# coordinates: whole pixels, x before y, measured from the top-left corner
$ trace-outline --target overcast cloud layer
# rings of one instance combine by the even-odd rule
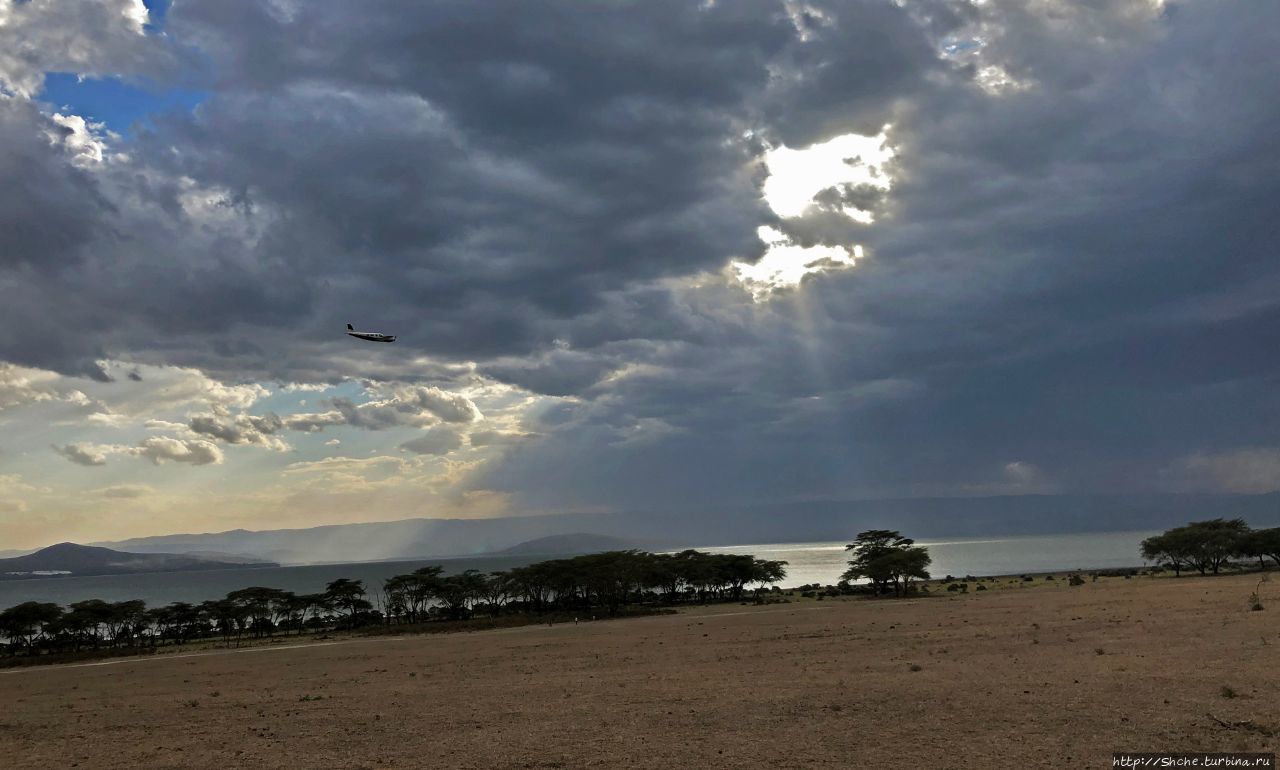
[[[135,0],[0,2],[0,442],[0,541],[18,547],[60,540],[426,516],[464,516],[881,496],[1164,491],[1269,491],[1279,489],[1280,137],[1280,4],[1265,2],[851,0],[847,2],[308,2],[177,0],[160,20]],[[149,92],[191,87],[208,94],[195,109],[162,111],[135,125],[111,125],[44,98],[48,72],[117,79]],[[764,196],[768,178],[786,175],[778,148],[838,147],[850,135],[884,138],[796,177],[846,179],[800,193],[800,213]],[[342,335],[345,324],[400,335],[394,345],[365,344]]]

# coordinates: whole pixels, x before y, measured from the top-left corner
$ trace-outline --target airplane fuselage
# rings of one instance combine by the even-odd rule
[[[396,340],[395,335],[390,335],[378,333],[372,333],[348,331],[347,334],[350,336],[370,341],[391,343]]]

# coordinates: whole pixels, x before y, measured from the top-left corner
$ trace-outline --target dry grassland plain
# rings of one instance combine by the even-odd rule
[[[718,605],[667,616],[443,635],[359,638],[298,646],[291,640],[272,647],[3,671],[0,679],[0,767],[28,768],[772,768],[1107,768],[1113,751],[1274,751],[1280,741],[1280,579],[1262,584],[1262,612],[1247,607],[1258,576],[1110,579],[1071,588],[1064,582],[900,601],[843,599],[763,606]]]

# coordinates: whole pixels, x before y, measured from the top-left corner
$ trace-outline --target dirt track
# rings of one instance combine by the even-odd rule
[[[1070,588],[1064,584],[899,602],[831,601],[762,607],[720,606],[669,616],[479,633],[364,640],[240,654],[113,660],[110,665],[30,669],[0,676],[0,767],[268,768],[719,768],[1106,768],[1112,751],[1274,751],[1280,742],[1280,579],[1263,585],[1264,612],[1247,612],[1246,599],[1257,579],[1247,577],[1111,580]]]

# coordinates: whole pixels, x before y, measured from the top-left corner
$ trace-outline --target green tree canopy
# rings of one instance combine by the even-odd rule
[[[929,579],[927,568],[932,561],[926,548],[914,545],[914,540],[892,530],[869,530],[859,534],[853,543],[847,545],[846,550],[853,552],[853,558],[849,563],[849,568],[842,576],[843,580],[869,579],[876,593],[885,593],[891,588],[897,596],[907,593],[913,579]]]
[[[1229,520],[1217,518],[1210,520],[1195,522],[1168,530],[1160,535],[1145,539],[1141,546],[1141,553],[1144,558],[1168,565],[1178,574],[1184,567],[1195,567],[1202,575],[1210,573],[1218,574],[1222,566],[1235,556],[1254,555],[1251,550],[1252,532],[1245,521],[1239,518]]]

